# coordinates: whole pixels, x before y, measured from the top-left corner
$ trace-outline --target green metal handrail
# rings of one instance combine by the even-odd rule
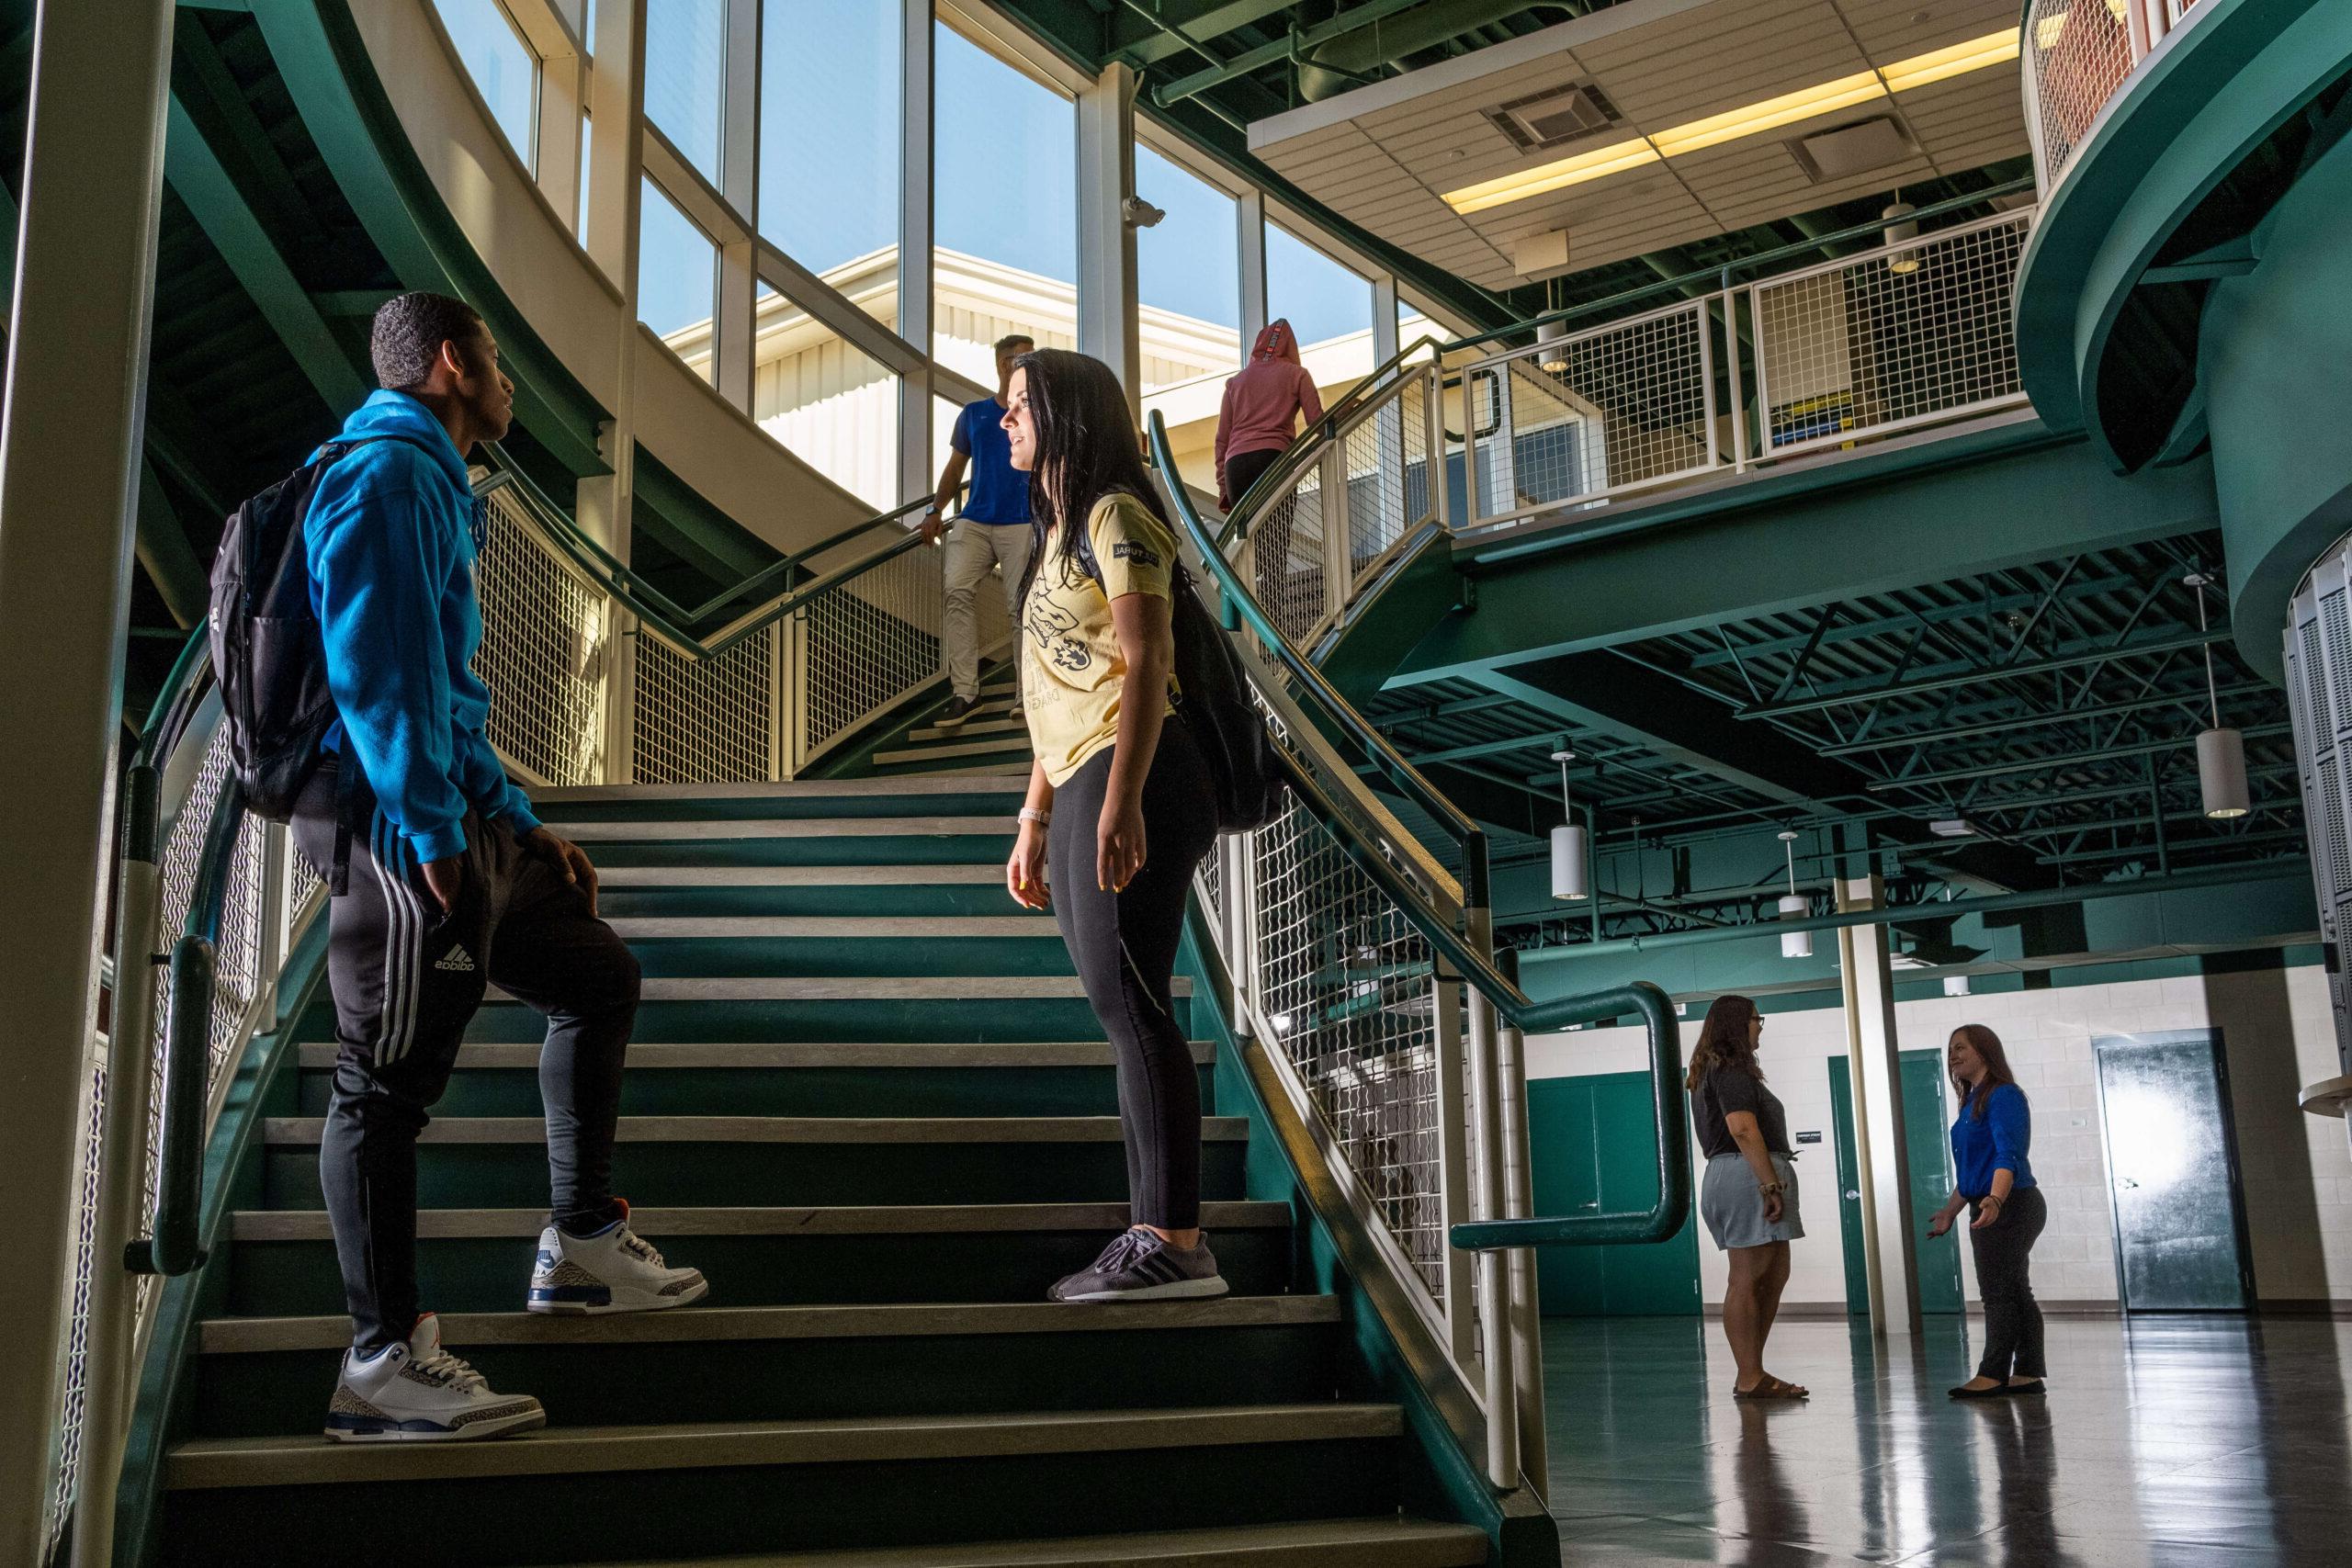
[[[1523,1032],[1541,1032],[1635,1012],[1645,1030],[1658,1134],[1658,1199],[1646,1213],[1473,1222],[1451,1228],[1452,1245],[1473,1252],[1541,1245],[1588,1245],[1666,1239],[1682,1228],[1690,1205],[1688,1134],[1681,1105],[1682,1066],[1679,1032],[1666,993],[1646,982],[1538,1003],[1528,997],[1467,934],[1431,908],[1427,895],[1371,840],[1310,769],[1280,750],[1296,794],[1356,865],[1375,882],[1451,967],[1491,1004],[1501,1020]],[[1482,914],[1488,905],[1484,831],[1420,775],[1284,637],[1226,558],[1182,483],[1167,485],[1181,524],[1218,583],[1229,629],[1247,629],[1296,682],[1310,716],[1335,726],[1369,752],[1382,771],[1462,840],[1466,863],[1465,906]],[[1165,476],[1177,472],[1162,414],[1149,415],[1148,434],[1152,458]]]

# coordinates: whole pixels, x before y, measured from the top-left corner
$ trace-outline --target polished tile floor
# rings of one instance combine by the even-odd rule
[[[2050,1391],[2043,1399],[1953,1403],[1944,1391],[1970,1375],[1980,1321],[1933,1317],[1920,1345],[1886,1353],[1843,1322],[1789,1321],[1775,1328],[1767,1365],[1815,1392],[1806,1404],[1734,1404],[1732,1363],[1717,1325],[1693,1319],[1551,1319],[1544,1325],[1551,1499],[1568,1564],[1742,1564],[1760,1568],[1863,1562],[2071,1568],[2352,1568],[2352,1322],[2148,1317],[2049,1322]]]

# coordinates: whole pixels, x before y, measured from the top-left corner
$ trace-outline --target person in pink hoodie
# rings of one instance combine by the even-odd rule
[[[1300,415],[1310,426],[1324,416],[1317,388],[1302,364],[1295,333],[1286,319],[1276,319],[1260,332],[1249,365],[1229,380],[1224,393],[1215,446],[1221,505],[1228,511],[1294,442]],[[1294,510],[1286,499],[1265,509],[1253,529],[1261,598],[1272,606],[1290,574],[1286,569]]]

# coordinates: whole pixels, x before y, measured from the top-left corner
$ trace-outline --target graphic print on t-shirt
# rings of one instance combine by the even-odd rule
[[[1025,626],[1042,652],[1057,668],[1075,673],[1086,670],[1092,661],[1091,654],[1083,643],[1069,635],[1080,625],[1076,616],[1041,594],[1033,593],[1026,605]]]

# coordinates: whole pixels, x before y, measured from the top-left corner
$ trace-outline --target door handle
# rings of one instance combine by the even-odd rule
[[[1578,1209],[1598,1210],[1601,1206],[1598,1200],[1577,1204]]]
[[[1847,1201],[1859,1201],[1860,1194],[1859,1190],[1845,1190],[1842,1195]]]
[[[2117,1185],[2121,1189],[2137,1189],[2141,1184],[2134,1179],[2124,1177],[2118,1179]]]

